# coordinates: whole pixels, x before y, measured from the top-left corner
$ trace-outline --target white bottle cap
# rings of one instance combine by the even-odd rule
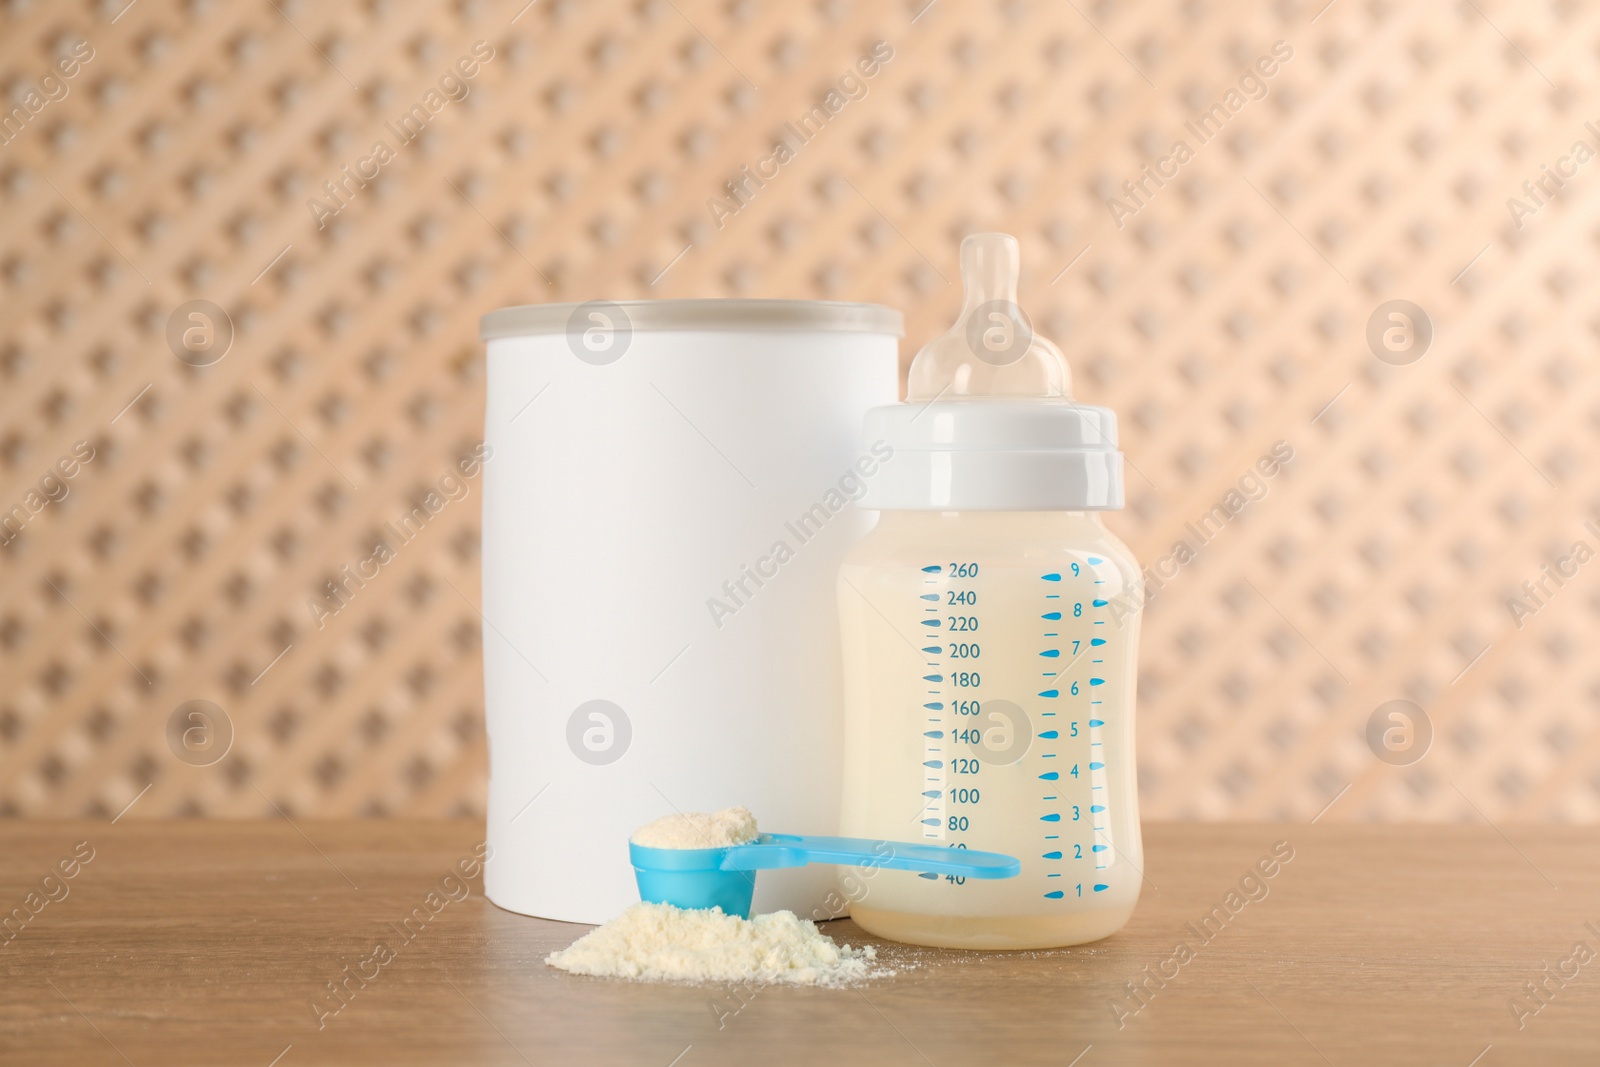
[[[868,445],[882,440],[894,450],[868,482],[860,507],[897,510],[1109,510],[1124,507],[1123,455],[1117,448],[1115,415],[1110,409],[1064,401],[979,399],[925,404],[908,403],[871,408],[865,418],[864,438]]]
[[[1003,233],[969,235],[961,245],[964,307],[949,332],[925,345],[911,365],[907,403],[870,409],[863,425],[866,444],[887,443],[894,452],[869,481],[860,507],[901,510],[1110,510],[1124,506],[1123,457],[1117,448],[1116,417],[1110,409],[1075,403],[1070,396],[1070,371],[1057,346],[1036,334],[1015,300],[1020,263],[1017,240]]]

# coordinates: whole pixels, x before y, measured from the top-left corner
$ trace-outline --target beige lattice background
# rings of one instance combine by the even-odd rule
[[[955,249],[965,232],[1003,228],[1025,246],[1024,306],[1074,361],[1079,396],[1121,412],[1132,505],[1111,524],[1152,564],[1280,439],[1296,458],[1150,605],[1142,660],[1141,783],[1148,817],[1312,818],[1367,818],[1591,820],[1600,815],[1599,564],[1582,566],[1518,627],[1505,600],[1579,540],[1600,547],[1583,523],[1599,511],[1593,279],[1600,254],[1600,161],[1532,200],[1523,190],[1581,141],[1600,148],[1600,11],[1562,2],[1059,3],[440,2],[14,0],[0,5],[0,90],[19,108],[0,145],[0,508],[23,506],[25,524],[0,554],[0,811],[27,814],[233,815],[459,814],[483,808],[477,484],[320,630],[305,603],[481,436],[483,377],[476,317],[501,304],[603,297],[780,296],[882,301],[907,312],[906,357],[950,320],[960,298]],[[796,158],[719,226],[708,204],[881,40],[893,55]],[[1363,736],[1373,709],[1399,697],[1423,707],[1435,735],[1426,757],[1404,768],[1378,761]],[[197,698],[224,708],[235,730],[229,755],[206,768],[176,760],[164,732],[175,707]],[[175,308],[199,298],[224,308],[236,332],[221,362],[194,368],[174,358],[165,333]],[[1379,362],[1364,336],[1374,308],[1394,297],[1416,302],[1435,325],[1431,348],[1408,366]],[[1293,53],[1205,144],[1186,129],[1280,41]],[[1105,201],[1181,138],[1195,152],[1119,229]],[[422,136],[405,145],[388,129],[482,41],[494,55],[443,87]],[[63,500],[28,508],[58,459],[75,471]],[[364,188],[343,176],[361,167],[379,138],[395,150]],[[1514,221],[1508,196],[1539,209]]]

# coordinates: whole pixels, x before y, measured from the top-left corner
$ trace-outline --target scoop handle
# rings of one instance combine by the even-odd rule
[[[1000,879],[1014,877],[1020,873],[1020,862],[1014,857],[998,853],[923,844],[874,839],[807,835],[765,834],[758,841],[729,848],[720,863],[720,869],[726,871],[773,869],[803,866],[812,863],[827,863],[947,874],[982,879]]]

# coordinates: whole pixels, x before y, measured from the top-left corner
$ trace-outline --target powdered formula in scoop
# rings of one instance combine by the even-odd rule
[[[840,986],[870,977],[875,948],[840,945],[817,930],[815,924],[786,910],[745,919],[713,909],[681,909],[666,904],[638,903],[565,949],[547,956],[546,964],[575,974],[646,981],[715,982],[747,981],[799,985]]]
[[[679,813],[663,817],[636,830],[630,839],[634,844],[652,848],[685,849],[725,848],[754,841],[758,836],[756,818],[747,807],[735,806],[713,813]]]

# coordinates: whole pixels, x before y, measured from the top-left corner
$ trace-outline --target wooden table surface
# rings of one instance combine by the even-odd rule
[[[1600,828],[1324,825],[1149,825],[1147,886],[1131,925],[1110,940],[1069,950],[993,954],[914,949],[868,939],[847,919],[824,926],[836,940],[879,943],[881,958],[902,973],[854,990],[646,985],[575,977],[546,968],[541,959],[587,928],[511,915],[443,880],[480,840],[481,827],[467,822],[119,822],[0,823],[0,907],[29,915],[0,934],[0,1061],[9,1064],[486,1064],[627,1063],[653,1067],[802,1062],[897,1064],[1435,1064],[1458,1065],[1600,1063]],[[373,975],[336,1014],[318,1014],[346,967]],[[433,890],[447,903],[413,936],[397,927]],[[1277,845],[1294,856],[1266,880],[1247,877]],[[1196,927],[1213,908],[1223,909],[1202,938]],[[379,941],[393,950],[386,963],[371,961]],[[1128,983],[1144,983],[1143,1004],[1129,996]]]

